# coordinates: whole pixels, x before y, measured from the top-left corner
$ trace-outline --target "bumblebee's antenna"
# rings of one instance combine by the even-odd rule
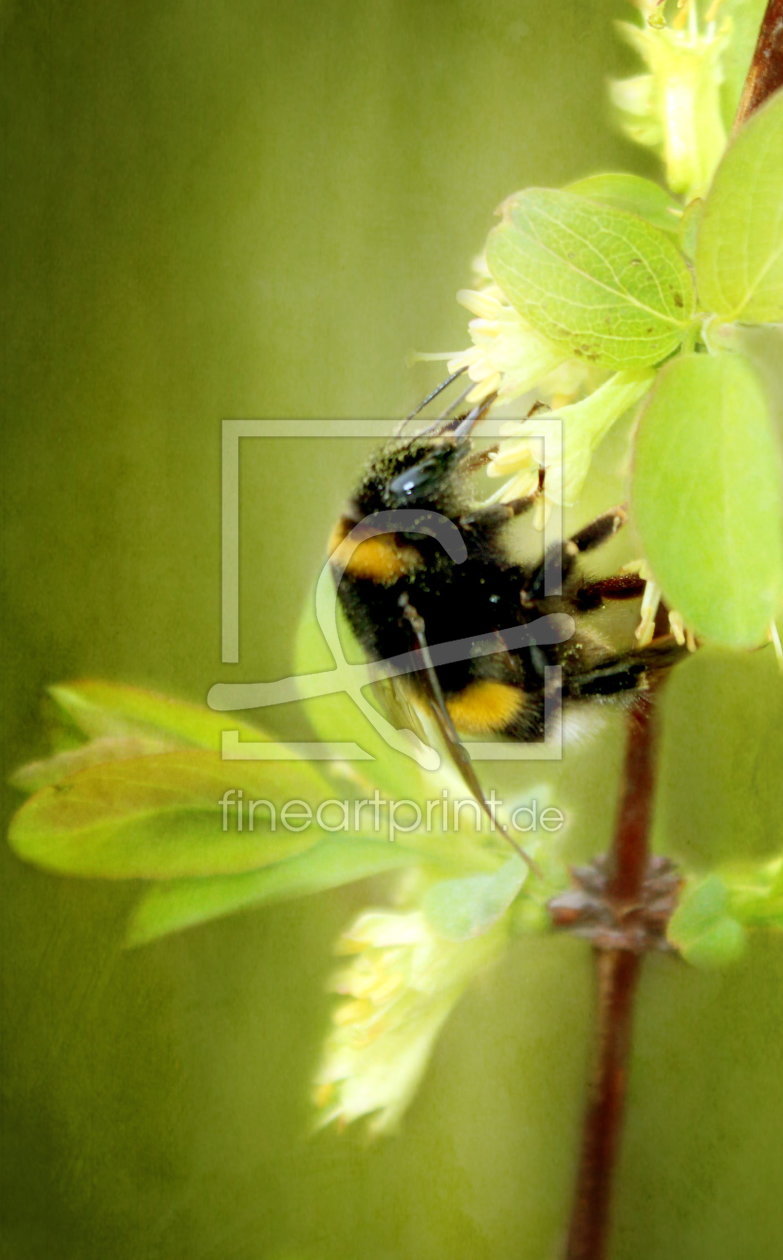
[[[449,375],[438,385],[402,420],[395,433],[395,436],[400,436],[409,422],[413,419],[431,402],[443,392],[461,375],[465,372],[466,368],[462,367]]]
[[[472,382],[438,418],[432,425],[416,434],[416,438],[431,436],[439,436],[447,434],[458,439],[469,435],[475,425],[485,418],[497,397],[498,393],[494,392],[479,402],[466,415],[458,415],[449,421],[449,417],[453,411],[458,410],[474,387]]]
[[[455,424],[459,423],[459,417],[450,423],[449,418],[455,410],[459,410],[475,386],[472,380],[468,385],[437,418],[434,422],[425,429],[418,432],[415,437],[423,437],[447,431]]]
[[[497,397],[497,392],[493,393],[481,400],[467,415],[452,422],[447,427],[453,434],[455,438],[461,438],[469,435],[475,425],[485,418]]]

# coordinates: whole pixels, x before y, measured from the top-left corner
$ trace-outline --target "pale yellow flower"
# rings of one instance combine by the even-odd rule
[[[625,40],[637,51],[647,68],[647,73],[610,83],[610,96],[620,115],[621,126],[632,140],[655,151],[663,161],[669,187],[689,200],[704,195],[727,143],[721,110],[720,89],[723,78],[721,59],[731,37],[731,21],[727,16],[719,24],[715,19],[715,3],[700,20],[696,2],[685,5],[671,23],[664,22],[661,6],[644,0],[640,5],[645,24],[640,27],[624,21],[617,24]]]
[[[623,572],[638,574],[645,582],[645,588],[640,608],[640,618],[634,636],[641,647],[645,646],[653,640],[656,619],[662,599],[662,591],[644,560],[630,562],[623,567]],[[687,627],[681,614],[675,610],[669,610],[668,619],[670,631],[678,645],[687,647],[689,652],[694,652],[698,646],[696,637],[691,629]]]
[[[571,504],[576,501],[588,472],[593,453],[614,423],[644,396],[654,379],[653,371],[636,369],[617,372],[590,394],[579,401],[522,421],[508,423],[502,431],[507,435],[518,435],[518,441],[505,441],[488,466],[489,476],[512,478],[497,497],[506,500],[532,491],[536,485],[539,462],[542,458],[545,465],[544,502],[549,505]]]
[[[467,326],[474,345],[450,358],[447,365],[450,372],[465,370],[475,386],[467,398],[467,402],[477,402],[496,392],[500,401],[507,401],[533,389],[545,396],[558,389],[576,394],[584,379],[586,370],[582,365],[570,360],[566,351],[529,325],[507,300],[495,284],[491,283],[478,290],[461,290],[457,298],[474,316]]]
[[[333,1023],[315,1079],[314,1100],[321,1112],[318,1124],[348,1123],[369,1116],[369,1130],[377,1134],[393,1128],[410,1102],[424,1072],[439,1031],[470,980],[502,950],[509,928],[503,919],[484,934],[464,941],[450,941],[435,935],[421,911],[366,910],[338,941],[337,952],[351,957],[351,962],[334,977],[333,987],[343,998],[333,1015]]]

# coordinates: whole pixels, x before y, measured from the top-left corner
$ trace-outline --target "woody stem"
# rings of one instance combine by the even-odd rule
[[[575,1197],[565,1253],[566,1260],[602,1260],[606,1253],[613,1177],[617,1161],[625,1101],[632,1026],[633,1006],[641,969],[642,954],[627,948],[607,948],[594,944],[598,984],[597,1039],[594,1064],[589,1084]],[[637,905],[642,899],[643,885],[649,858],[649,834],[652,818],[655,779],[656,711],[653,698],[643,698],[630,710],[623,787],[610,857],[607,897],[621,917],[624,909]]]

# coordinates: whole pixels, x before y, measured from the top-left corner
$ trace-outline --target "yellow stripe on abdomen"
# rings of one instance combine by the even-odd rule
[[[525,703],[524,694],[521,689],[511,684],[492,679],[481,679],[471,683],[460,693],[446,700],[447,709],[456,728],[470,734],[487,734],[503,731],[522,711]]]
[[[409,574],[420,562],[420,555],[414,547],[398,546],[391,535],[374,535],[358,542],[346,540],[355,523],[344,517],[339,520],[332,533],[329,543],[330,560],[334,564],[340,565],[349,577],[369,579],[384,585],[391,584]]]

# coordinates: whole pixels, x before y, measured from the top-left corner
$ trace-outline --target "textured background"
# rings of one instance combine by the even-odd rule
[[[457,349],[465,343],[465,317],[453,301],[501,197],[526,184],[560,183],[601,168],[645,169],[642,159],[605,127],[604,76],[628,68],[608,18],[625,14],[618,3],[451,0],[261,4],[246,0],[55,4],[3,4],[2,122],[8,172],[3,193],[7,433],[3,700],[11,765],[41,750],[39,697],[46,683],[87,674],[128,681],[200,701],[217,678],[238,676],[219,666],[219,441],[222,416],[395,416],[435,377],[405,363],[411,349]],[[522,942],[458,1010],[400,1136],[372,1147],[355,1134],[307,1136],[306,1088],[326,1018],[330,943],[366,887],[231,919],[130,954],[118,947],[131,889],[47,878],[3,852],[4,1107],[2,1256],[15,1260],[247,1260],[548,1259],[556,1245],[570,1188],[587,1041],[591,969],[584,949],[569,940]],[[617,1258],[778,1257],[783,1214],[779,1192],[780,1073],[779,953],[761,945],[746,963],[723,975],[699,975],[665,960],[652,960],[645,975],[617,1227]],[[248,459],[243,486],[243,677],[272,677],[288,671],[292,635],[357,456],[344,445],[281,442]],[[736,682],[731,661],[706,662],[683,681],[666,774],[683,844],[708,845],[697,803],[711,800],[711,824],[723,817],[709,756],[689,757],[706,693],[715,722],[751,723],[755,675]],[[597,749],[575,752],[563,790],[595,849],[611,820],[618,741],[615,724]],[[607,507],[618,487],[597,473],[594,499]],[[280,712],[280,730],[297,731],[297,716]]]

